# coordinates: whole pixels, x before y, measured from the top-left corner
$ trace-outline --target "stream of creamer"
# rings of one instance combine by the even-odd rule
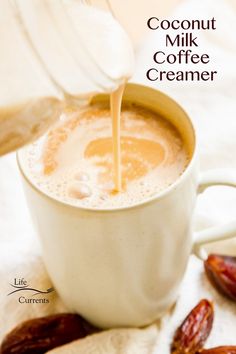
[[[121,134],[120,130],[121,110],[122,99],[125,86],[125,84],[118,86],[118,89],[111,93],[110,98],[110,106],[112,122],[112,134],[113,156],[113,172],[114,190],[118,192],[122,191],[122,187],[121,154]]]

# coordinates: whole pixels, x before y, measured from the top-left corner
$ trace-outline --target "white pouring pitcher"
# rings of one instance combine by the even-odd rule
[[[112,14],[91,6],[81,4],[78,0],[0,0],[0,48],[1,52],[0,61],[0,155],[12,151],[37,138],[44,133],[53,122],[58,118],[63,107],[66,103],[80,105],[90,98],[92,94],[100,92],[110,92],[117,88],[123,81],[131,76],[134,68],[134,57],[132,45],[126,33],[117,21],[113,18]]]

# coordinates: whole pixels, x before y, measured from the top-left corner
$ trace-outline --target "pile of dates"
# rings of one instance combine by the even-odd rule
[[[66,313],[37,318],[24,322],[11,331],[4,339],[0,347],[0,354],[45,354],[50,350],[75,340],[100,331],[90,324],[79,315]],[[193,309],[188,315],[176,331],[170,349],[171,354],[236,354],[236,346],[224,346],[208,349],[204,349],[204,345],[211,331],[214,318],[214,310],[212,302],[206,299],[202,299]],[[236,257],[217,255],[211,254],[204,263],[205,272],[212,285],[223,295],[233,301],[236,301]]]
[[[222,346],[208,349],[204,349],[204,345],[211,331],[214,318],[214,313],[213,304],[204,298],[188,315],[180,326],[176,331],[171,346],[171,354],[236,354],[236,346]],[[208,256],[208,258],[204,263],[205,272],[212,285],[223,295],[232,301],[236,301],[236,257],[217,255],[213,254]]]

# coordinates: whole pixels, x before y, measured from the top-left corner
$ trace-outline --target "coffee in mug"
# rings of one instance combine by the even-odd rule
[[[121,127],[121,136],[120,140],[121,150],[121,191],[116,191],[114,177],[113,143],[111,117],[109,105],[105,103],[96,103],[72,113],[64,113],[59,121],[47,135],[27,148],[25,165],[32,181],[36,186],[51,197],[75,206],[98,208],[113,208],[130,206],[139,203],[163,190],[176,181],[185,169],[190,159],[189,147],[177,127],[165,118],[153,111],[131,102],[127,102],[123,105],[120,119]]]

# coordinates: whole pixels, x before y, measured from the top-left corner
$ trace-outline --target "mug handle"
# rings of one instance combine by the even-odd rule
[[[203,260],[207,258],[207,252],[201,247],[205,244],[213,242],[232,238],[236,236],[236,219],[235,221],[215,227],[210,227],[204,230],[194,233],[194,237],[195,241],[192,250],[194,254]],[[218,169],[214,169],[201,174],[198,186],[198,194],[201,194],[206,189],[211,186],[215,186],[220,185],[227,186],[236,187],[236,170]]]

